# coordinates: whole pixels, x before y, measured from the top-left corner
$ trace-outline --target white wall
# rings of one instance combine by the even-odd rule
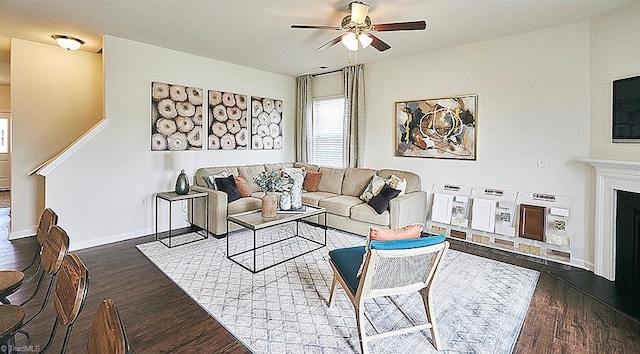
[[[39,216],[45,205],[44,179],[29,172],[57,154],[103,117],[103,102],[102,59],[100,55],[81,51],[68,51],[57,46],[32,42],[12,38],[11,62],[12,160],[12,207],[11,238],[34,235]],[[85,187],[84,183],[65,187],[66,193],[73,195]]]
[[[613,12],[592,21],[591,32],[591,72],[592,116],[591,157],[595,159],[640,161],[640,144],[618,143],[611,143],[612,95],[612,80],[619,78],[640,75],[640,2],[636,2],[627,8]]]
[[[150,151],[151,98],[150,93],[151,81],[157,81],[246,94],[250,95],[282,99],[284,104],[283,117],[283,149],[268,151],[239,150],[235,151],[197,151],[196,166],[214,166],[289,161],[294,159],[294,131],[295,79],[291,78],[110,36],[105,36],[104,40],[105,104],[109,125],[79,151],[74,154],[47,177],[47,201],[60,215],[60,223],[69,233],[72,249],[82,248],[152,233],[154,229],[154,193],[173,189],[178,172],[169,169],[167,152]],[[142,198],[148,201],[148,207],[141,207]],[[162,204],[160,211],[166,214],[166,204]]]
[[[0,112],[10,112],[11,110],[11,103],[10,86],[4,85],[0,85]]]
[[[510,190],[536,192],[572,196],[573,203],[567,229],[571,237],[572,261],[579,266],[587,266],[591,262],[589,222],[585,217],[585,198],[589,169],[574,160],[589,156],[590,124],[590,29],[589,22],[582,22],[401,59],[368,65],[365,70],[367,122],[367,136],[377,138],[367,140],[365,166],[376,168],[390,167],[415,171],[421,175],[423,189],[429,191],[434,183],[445,183]],[[477,130],[477,161],[469,161],[394,157],[394,140],[395,102],[426,98],[435,98],[466,94],[478,94]],[[548,160],[548,168],[536,168],[536,156],[545,156]]]

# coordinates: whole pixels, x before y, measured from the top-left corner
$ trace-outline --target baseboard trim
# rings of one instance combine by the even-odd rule
[[[9,236],[9,240],[13,240],[23,238],[30,237],[36,235],[36,231],[37,229],[36,227],[32,227],[32,228],[25,230],[18,231],[14,231],[10,232]]]
[[[72,239],[70,239],[70,244],[69,251],[75,251],[93,247],[105,245],[117,242],[131,239],[149,235],[155,232],[152,228],[149,228],[116,235],[113,235],[105,237],[80,241],[75,241]]]
[[[77,241],[75,241],[71,237],[69,251],[73,251],[90,248],[127,240],[155,234],[155,226],[135,231],[93,239]],[[185,221],[172,226],[174,231],[189,225],[189,224]],[[159,230],[167,230],[168,225],[159,225]]]

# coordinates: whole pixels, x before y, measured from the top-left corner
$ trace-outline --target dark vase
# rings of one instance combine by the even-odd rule
[[[185,173],[184,169],[182,169],[177,179],[175,187],[175,192],[180,195],[184,195],[188,194],[189,190],[189,184],[188,179]]]

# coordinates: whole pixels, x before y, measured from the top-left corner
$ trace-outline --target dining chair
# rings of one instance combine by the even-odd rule
[[[369,353],[368,342],[379,339],[429,329],[435,350],[440,349],[440,342],[433,312],[431,292],[433,282],[440,268],[449,244],[444,235],[393,241],[370,241],[368,248],[360,246],[336,249],[329,252],[329,263],[334,274],[329,299],[329,306],[332,305],[336,289],[336,284],[340,284],[353,304],[362,354]],[[373,321],[365,311],[365,301],[385,296],[393,303],[412,325],[404,328],[382,332],[377,329]],[[417,292],[421,295],[426,313],[427,323],[418,323],[406,314],[392,296]],[[365,318],[369,321],[376,334],[366,335]],[[357,274],[364,257],[363,272],[358,278]]]
[[[58,217],[52,209],[46,208],[41,214],[36,232],[36,238],[38,246],[34,255],[30,263],[20,271],[14,270],[0,270],[0,303],[5,304],[10,304],[9,296],[14,293],[42,273],[41,260],[41,254],[44,241],[48,237],[51,227],[57,224]],[[37,266],[32,275],[25,280],[25,272],[34,266]],[[37,289],[29,298],[31,299],[37,291]]]
[[[130,349],[129,344],[124,326],[120,318],[118,310],[112,299],[105,299],[99,306],[93,321],[89,334],[87,346],[87,353],[92,354],[126,354],[130,353]]]

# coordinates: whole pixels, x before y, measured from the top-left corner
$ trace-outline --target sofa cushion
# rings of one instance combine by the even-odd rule
[[[253,192],[256,192],[261,190],[255,182],[254,183],[253,177],[259,175],[265,171],[265,165],[247,165],[245,166],[238,166],[238,174],[244,178]]]
[[[197,186],[208,187],[204,177],[212,175],[219,174],[222,172],[226,172],[230,175],[238,175],[238,169],[235,167],[228,166],[226,167],[211,167],[201,168],[197,170],[195,175],[194,182]]]
[[[241,196],[242,197],[246,197],[251,196],[252,192],[247,182],[243,177],[239,176],[234,176],[234,180]]]
[[[359,196],[363,193],[372,177],[372,176],[376,175],[376,170],[363,168],[347,168],[344,173],[344,178],[342,184],[342,189],[341,191],[343,195]]]
[[[379,225],[388,227],[390,224],[390,212],[387,210],[380,214],[377,213],[372,207],[365,203],[363,203],[352,207],[350,213],[350,218],[353,220],[371,224]]]
[[[302,200],[304,205],[317,206],[319,205],[319,201],[320,201],[327,198],[338,196],[337,194],[325,192],[306,192],[302,194]]]
[[[387,180],[379,176],[373,175],[369,183],[360,197],[363,201],[368,202],[372,198],[380,193]]]
[[[420,176],[412,172],[399,170],[388,169],[378,170],[378,176],[382,177],[387,179],[394,175],[400,178],[406,178],[407,182],[407,186],[405,192],[409,193],[421,190],[421,183]]]
[[[382,214],[385,210],[389,210],[389,204],[390,200],[396,197],[400,194],[400,191],[385,185],[382,189],[379,194],[373,197],[368,203],[378,214]]]
[[[295,162],[293,165],[293,167],[301,168],[303,167],[308,171],[312,171],[316,172],[319,171],[320,167],[319,166],[307,163],[299,162]]]
[[[342,194],[341,191],[344,174],[344,169],[338,168],[323,167],[319,170],[322,172],[322,177],[319,183],[318,187],[318,191],[323,192],[328,192],[338,194]]]
[[[218,190],[223,192],[227,194],[227,198],[228,202],[232,202],[236,200],[241,198],[240,193],[235,183],[234,176],[230,175],[230,176],[222,178],[215,178],[215,183]]]
[[[276,170],[276,171],[284,168],[288,168],[293,167],[293,163],[273,163],[269,164],[264,164],[265,169],[268,171]]]
[[[214,189],[217,190],[218,188],[215,181],[216,178],[225,178],[229,176],[229,174],[225,171],[220,172],[220,173],[203,177],[203,179],[206,183],[206,184],[210,189]]]
[[[322,176],[322,173],[320,172],[311,171],[307,171],[305,177],[303,185],[304,190],[311,192],[315,192],[318,190],[318,186]]]
[[[332,214],[337,215],[348,217],[350,216],[350,211],[352,207],[364,203],[357,197],[343,195],[339,195],[334,197],[326,198],[319,201],[318,206],[325,208],[327,212]]]
[[[253,210],[257,210],[261,209],[262,205],[261,199],[252,197],[247,197],[245,198],[241,198],[229,203],[228,204],[227,211],[228,215],[231,215]]]
[[[399,196],[400,196],[404,195],[406,190],[407,182],[406,178],[401,178],[395,175],[393,175],[387,180],[386,184],[390,186],[392,188],[400,191]]]

